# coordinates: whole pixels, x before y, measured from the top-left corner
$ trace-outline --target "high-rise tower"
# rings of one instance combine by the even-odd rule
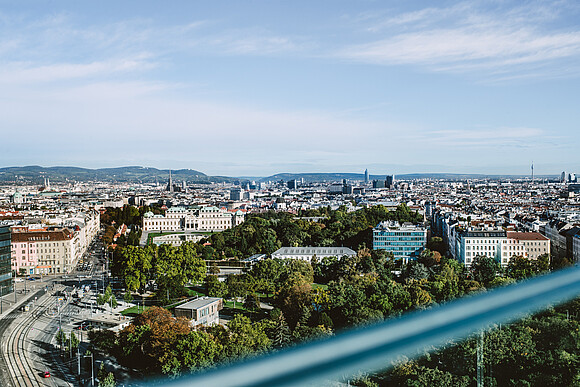
[[[173,186],[171,170],[169,170],[169,175],[168,184],[166,188],[166,191],[172,193],[174,192],[174,188]]]
[[[369,174],[368,169],[365,169],[364,176],[364,180],[365,184],[368,184],[370,179],[369,176]]]

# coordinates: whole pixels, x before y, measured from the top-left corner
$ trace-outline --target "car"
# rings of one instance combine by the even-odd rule
[[[45,378],[47,378],[51,377],[51,375],[49,371],[45,371],[43,374],[44,379]]]

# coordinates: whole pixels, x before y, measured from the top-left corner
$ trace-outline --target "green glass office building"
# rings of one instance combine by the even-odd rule
[[[13,291],[13,285],[11,265],[11,234],[9,226],[0,226],[0,294],[4,295]]]
[[[385,221],[378,224],[373,230],[373,250],[385,250],[393,254],[395,259],[402,259],[406,262],[417,257],[426,246],[426,242],[427,230],[423,227],[410,224],[401,225],[396,222],[389,222]]]

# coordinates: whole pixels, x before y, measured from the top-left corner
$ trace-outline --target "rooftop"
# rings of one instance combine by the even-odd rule
[[[507,232],[507,237],[512,239],[523,240],[530,240],[545,241],[549,240],[549,239],[539,233],[535,232]]]
[[[215,297],[203,297],[188,302],[183,304],[176,307],[176,309],[190,309],[188,310],[196,309],[200,309],[218,301],[222,299],[221,298]]]
[[[345,247],[282,247],[273,253],[272,255],[306,255],[310,256],[313,255],[328,255],[330,254],[338,256],[349,255],[356,255],[355,251],[349,248]]]

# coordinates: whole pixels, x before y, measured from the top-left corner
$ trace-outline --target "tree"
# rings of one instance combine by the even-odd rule
[[[312,308],[312,287],[311,283],[304,279],[301,275],[297,275],[294,281],[292,278],[283,286],[281,288],[276,301],[284,316],[287,316],[287,320],[290,327],[293,328],[304,313],[306,309]]]
[[[217,264],[216,262],[211,262],[210,265],[209,269],[209,273],[213,275],[217,275],[220,273],[220,269]]]
[[[62,351],[62,349],[64,344],[66,343],[67,339],[65,334],[60,327],[56,335],[56,339],[57,343],[61,348]]]
[[[115,253],[113,267],[115,272],[119,272],[124,279],[128,291],[139,291],[143,289],[151,277],[152,261],[154,254],[154,248],[151,247],[143,248],[136,246],[128,246]]]
[[[222,335],[222,344],[224,348],[224,354],[229,359],[240,359],[255,355],[266,350],[271,346],[271,342],[265,332],[262,324],[258,323],[252,323],[248,317],[238,314],[228,323],[228,329],[225,335]]]
[[[537,273],[544,273],[549,271],[550,269],[550,255],[548,254],[543,254],[539,256],[535,262],[536,270]]]
[[[103,380],[102,378],[100,384],[99,382],[99,387],[115,387],[116,385],[116,383],[115,378],[113,373],[109,372],[104,378]]]
[[[260,301],[258,296],[254,293],[248,293],[245,298],[243,306],[244,306],[244,308],[250,311],[255,311],[260,309],[261,307]]]
[[[228,277],[226,281],[227,287],[227,293],[229,297],[233,299],[234,305],[234,310],[236,301],[239,297],[243,297],[247,294],[248,288],[248,284],[243,280],[242,276],[238,275],[233,275]]]
[[[415,280],[427,279],[430,275],[430,271],[424,264],[417,261],[410,261],[405,268],[404,277],[408,279]]]
[[[522,256],[518,256],[514,255],[510,260],[507,267],[506,272],[508,276],[516,280],[520,280],[528,278],[535,274],[536,270],[534,266],[530,261],[530,260]]]
[[[75,351],[79,346],[80,345],[80,341],[77,337],[74,332],[71,331],[69,341],[69,347],[71,351]]]
[[[212,297],[220,297],[220,298],[225,296],[228,290],[227,286],[225,283],[218,280],[217,276],[213,275],[208,275],[206,278],[206,286],[207,294]]]
[[[211,366],[218,361],[222,347],[212,335],[202,331],[192,331],[187,334],[179,335],[173,343],[172,348],[160,359],[161,369],[163,373],[175,377],[179,376],[185,371],[190,371]]]
[[[133,301],[133,296],[131,292],[130,291],[126,291],[123,297],[124,302],[129,303]]]
[[[275,348],[279,348],[284,346],[290,342],[291,333],[289,327],[283,314],[281,311],[278,311],[277,316],[274,317],[275,324],[273,331],[272,343]]]
[[[490,282],[494,280],[496,276],[500,269],[499,263],[494,259],[490,257],[477,255],[474,259],[470,269],[474,279],[482,284],[487,287]]]
[[[132,323],[120,332],[118,337],[120,350],[119,357],[127,364],[141,369],[155,371],[161,371],[163,360],[171,356],[171,353],[174,349],[175,343],[179,336],[189,334],[192,329],[188,320],[182,317],[174,318],[168,310],[158,307],[153,306],[141,314],[135,317]]]

